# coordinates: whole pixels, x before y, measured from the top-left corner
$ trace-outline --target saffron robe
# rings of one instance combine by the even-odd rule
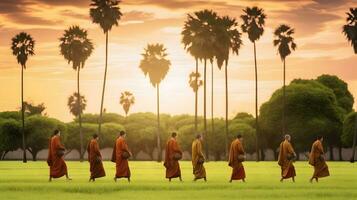
[[[293,164],[293,160],[288,160],[288,156],[291,155],[296,155],[292,146],[290,142],[286,140],[284,140],[280,145],[279,152],[278,163],[281,167],[281,175],[283,179],[286,179],[291,178],[296,176],[295,168]]]
[[[96,139],[92,139],[88,145],[87,150],[88,156],[88,160],[90,164],[90,168],[91,178],[98,178],[106,176],[102,161],[102,155],[101,155],[98,143]]]
[[[202,144],[200,140],[199,139],[195,139],[192,144],[192,157],[193,173],[195,177],[195,179],[199,179],[204,178],[206,177],[206,173],[205,168],[203,164],[198,162],[200,158],[203,158],[204,160],[204,157],[202,149]]]
[[[112,161],[116,163],[116,178],[128,178],[131,176],[130,167],[129,169],[128,159],[124,159],[122,156],[123,153],[126,152],[130,153],[129,149],[124,137],[118,137],[116,140],[115,145],[113,151],[113,155]]]
[[[182,152],[175,138],[170,138],[167,142],[165,150],[165,158],[164,165],[166,169],[166,178],[174,178],[181,177],[181,172],[180,168],[179,161],[175,159],[174,158],[175,153],[179,153],[182,154]]]
[[[313,144],[311,150],[309,158],[309,164],[313,166],[314,166],[314,171],[313,178],[320,178],[329,176],[329,170],[324,158],[324,151],[323,146],[320,140],[316,140]]]
[[[64,147],[61,143],[60,141],[60,137],[56,135],[55,135],[51,137],[49,141],[48,154],[47,162],[49,167],[50,167],[50,177],[55,178],[59,178],[67,174],[67,167],[63,157],[63,155],[58,155],[58,151],[64,151],[65,148]]]
[[[235,139],[231,144],[229,154],[229,161],[228,163],[231,168],[232,166],[232,171],[231,180],[238,180],[245,179],[246,176],[244,167],[242,161],[239,161],[238,158],[239,155],[245,155],[245,152],[242,144],[239,139]]]

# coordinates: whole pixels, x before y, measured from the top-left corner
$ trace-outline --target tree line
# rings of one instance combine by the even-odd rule
[[[203,133],[205,140],[205,153],[209,155],[210,144],[208,140],[209,132],[215,133],[216,121],[215,123],[213,102],[214,98],[214,84],[212,78],[211,105],[211,129],[208,128],[207,113],[207,64],[211,63],[211,71],[213,75],[215,63],[219,69],[224,68],[225,76],[225,124],[224,128],[225,142],[224,153],[227,157],[229,134],[229,125],[228,112],[229,108],[228,95],[228,68],[230,56],[239,54],[239,50],[243,44],[241,35],[245,33],[253,44],[255,79],[255,126],[256,131],[255,142],[255,149],[258,162],[261,158],[259,151],[262,143],[259,138],[263,139],[264,134],[261,128],[258,110],[258,74],[256,42],[263,36],[267,16],[262,8],[254,7],[243,8],[243,13],[240,17],[242,24],[235,18],[226,15],[221,16],[212,10],[203,10],[188,14],[182,32],[182,42],[186,51],[195,58],[195,71],[189,74],[189,84],[195,93],[195,120],[194,131],[198,134],[199,126],[197,109],[198,105],[198,89],[203,85]],[[69,98],[68,105],[75,109],[71,111],[78,119],[81,161],[83,160],[84,150],[84,136],[82,132],[82,113],[85,108],[86,98],[80,94],[80,70],[84,68],[86,62],[93,52],[94,47],[86,31],[78,26],[70,26],[59,40],[60,53],[77,73],[77,91]],[[118,0],[91,0],[89,7],[89,13],[92,23],[98,24],[103,31],[106,45],[103,83],[99,115],[96,121],[98,125],[97,134],[102,135],[103,115],[108,63],[108,51],[109,33],[113,27],[118,25],[122,15]],[[160,83],[165,77],[169,70],[171,63],[167,56],[166,49],[163,44],[148,44],[144,51],[139,67],[145,75],[149,77],[151,83],[157,90],[157,119],[156,138],[157,148],[161,153],[162,141],[160,115]],[[281,123],[280,130],[274,130],[285,135],[289,129],[288,124],[287,98],[286,85],[286,58],[298,47],[294,40],[295,29],[285,23],[274,28],[274,38],[272,42],[276,48],[283,64],[283,77]],[[25,112],[23,82],[24,71],[27,67],[26,63],[29,57],[35,55],[35,40],[27,33],[21,32],[12,39],[11,49],[21,67],[21,99],[22,149],[27,149],[25,137]],[[346,23],[343,27],[343,32],[357,54],[357,8],[351,8],[347,14]],[[120,100],[127,115],[130,107],[134,102],[129,95],[125,100]],[[201,76],[199,70],[199,62],[203,63],[203,80],[198,80]],[[25,151],[23,151],[23,162],[27,162]],[[157,159],[161,161],[161,154],[159,153]],[[123,95],[132,94],[127,90]],[[357,139],[357,131],[353,138]],[[352,143],[355,149],[355,142]]]

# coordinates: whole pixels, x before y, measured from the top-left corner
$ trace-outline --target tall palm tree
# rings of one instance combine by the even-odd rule
[[[125,113],[127,117],[130,108],[135,102],[135,98],[133,94],[134,93],[132,93],[128,91],[125,91],[121,93],[120,99],[120,103],[122,106],[125,112]]]
[[[70,96],[69,96],[68,100],[67,105],[69,109],[71,114],[72,114],[76,117],[77,117],[81,114],[82,114],[85,109],[87,105],[87,101],[83,95],[80,95],[76,92],[75,92]]]
[[[281,25],[275,29],[274,34],[275,38],[273,42],[274,46],[278,46],[278,53],[280,57],[283,62],[283,103],[282,124],[282,130],[283,134],[286,134],[286,112],[285,108],[286,102],[286,90],[285,92],[286,86],[286,57],[290,55],[297,47],[296,43],[294,41],[293,35],[295,31],[294,30],[294,29],[287,25],[283,24]]]
[[[11,49],[13,53],[13,55],[17,57],[17,61],[21,66],[21,102],[22,124],[22,138],[23,158],[23,162],[26,163],[27,161],[26,152],[25,131],[24,133],[25,127],[25,116],[24,95],[24,91],[23,87],[24,83],[24,71],[26,68],[26,64],[29,56],[31,56],[35,55],[34,49],[35,45],[35,42],[33,38],[28,34],[24,32],[21,32],[14,37],[12,38],[12,42]]]
[[[80,71],[84,66],[86,61],[92,53],[94,48],[92,43],[88,37],[86,30],[82,29],[78,26],[72,26],[64,32],[63,36],[59,39],[60,41],[60,51],[62,56],[69,62],[67,63],[72,63],[72,67],[77,73],[77,93],[80,97]],[[77,111],[78,115],[75,115],[79,120],[80,145],[80,161],[83,161],[84,152],[83,145],[82,122],[81,115],[83,111]],[[77,101],[77,108],[82,109],[81,101]]]
[[[186,49],[189,53],[195,57],[196,61],[196,71],[198,74],[197,63],[198,59],[203,60],[204,64],[203,82],[204,90],[204,110],[204,131],[206,140],[207,141],[207,122],[206,101],[207,94],[206,90],[207,74],[207,61],[212,61],[215,55],[214,44],[216,40],[215,35],[213,31],[213,27],[215,24],[218,17],[216,13],[211,10],[203,10],[194,13],[194,15],[189,14],[182,33],[183,37],[182,41]],[[209,155],[207,142],[206,141],[205,147],[205,152],[208,160],[208,155]]]
[[[230,18],[228,15],[223,17],[219,17],[216,22],[216,25],[214,26],[214,30],[217,42],[215,44],[215,53],[219,69],[221,69],[224,64],[225,68],[225,102],[226,106],[225,111],[225,148],[226,156],[228,156],[228,93],[228,66],[230,53],[238,55],[240,49],[243,44],[241,38],[241,34],[238,29],[239,29],[238,23],[235,18]]]
[[[256,122],[255,120],[256,128],[256,152],[257,156],[256,158],[258,162],[260,160],[259,147],[259,130],[258,109],[258,71],[257,67],[256,50],[256,41],[260,39],[264,32],[265,20],[266,16],[264,13],[263,9],[256,7],[248,7],[244,9],[243,10],[244,14],[240,16],[243,21],[243,23],[241,27],[243,32],[248,34],[248,36],[249,40],[253,43],[254,49],[254,53],[255,75],[255,116]]]
[[[346,38],[351,44],[354,50],[354,53],[357,54],[357,8],[350,8],[350,12],[345,14],[347,14],[347,16],[346,20],[347,24],[343,26],[343,32],[346,37]],[[355,133],[353,139],[353,144],[352,149],[353,149],[351,158],[351,162],[354,162],[356,148],[357,132],[357,116],[356,118],[355,126],[356,128]]]
[[[195,94],[195,131],[197,134],[197,127],[198,123],[197,116],[198,112],[198,107],[197,96],[199,88],[200,87],[203,85],[203,81],[201,79],[200,81],[201,74],[197,72],[191,72],[189,75],[189,84],[190,86],[193,90]]]
[[[161,144],[160,127],[160,98],[159,87],[161,82],[165,77],[169,70],[171,63],[167,58],[166,49],[163,44],[148,44],[146,48],[144,49],[144,53],[142,54],[143,58],[140,63],[139,67],[146,77],[148,75],[151,83],[157,90],[157,123],[158,121],[157,128],[157,138],[158,158],[159,163],[162,158]]]
[[[103,110],[104,99],[106,83],[107,70],[108,56],[108,35],[113,26],[118,26],[118,22],[120,19],[122,15],[119,5],[120,1],[118,0],[90,0],[93,2],[89,5],[91,6],[90,11],[90,16],[92,20],[93,23],[99,24],[104,33],[106,37],[106,50],[105,67],[103,84],[101,100],[100,114],[98,122],[99,123],[98,130],[98,134],[102,133],[101,132],[101,129]]]

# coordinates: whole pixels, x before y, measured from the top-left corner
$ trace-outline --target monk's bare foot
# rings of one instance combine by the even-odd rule
[[[72,179],[69,177],[66,178],[67,181],[71,181]]]
[[[129,176],[128,179],[129,184],[131,181]]]
[[[52,182],[52,177],[49,177],[49,182]]]
[[[117,182],[117,178],[115,177],[114,176],[114,181]]]
[[[205,178],[204,176],[204,181],[207,182],[206,176]]]
[[[197,178],[194,178],[193,181],[196,182],[197,180]]]
[[[171,182],[171,178],[169,178],[169,182]]]
[[[242,179],[242,182],[245,183],[245,179]]]
[[[232,183],[232,179],[228,181],[230,182],[228,183]]]
[[[318,183],[318,178],[316,178],[316,182]]]
[[[280,180],[281,184],[283,182],[283,178],[281,178]]]
[[[313,183],[313,178],[312,178],[308,181],[311,183]]]
[[[292,180],[295,184],[295,178],[293,176]]]
[[[182,182],[182,178],[180,176],[179,178],[180,182]]]

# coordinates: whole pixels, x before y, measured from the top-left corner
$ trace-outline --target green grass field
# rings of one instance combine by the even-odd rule
[[[92,183],[88,183],[88,162],[67,162],[72,181],[67,181],[63,178],[48,182],[48,168],[45,162],[31,162],[24,164],[18,161],[5,161],[0,163],[0,198],[4,200],[17,199],[46,199],[50,200],[91,199],[138,199],[142,200],[161,199],[266,199],[357,199],[357,166],[346,162],[329,162],[331,176],[322,180],[317,184],[310,184],[308,180],[313,170],[306,162],[295,162],[297,173],[296,183],[289,182],[279,183],[280,170],[275,162],[246,162],[247,183],[238,182],[228,183],[230,169],[225,162],[214,162],[206,163],[208,182],[192,182],[192,168],[190,162],[180,162],[183,175],[183,183],[176,180],[170,183],[164,178],[164,169],[161,163],[151,162],[130,162],[133,182],[129,183],[125,180],[120,180],[116,184],[113,180],[115,169],[114,163],[104,162],[107,176]]]

